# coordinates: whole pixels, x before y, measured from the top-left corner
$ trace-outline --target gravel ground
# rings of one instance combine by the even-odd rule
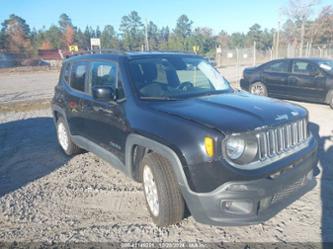
[[[59,73],[57,70],[52,70],[50,71],[29,72],[11,73],[0,73],[0,102],[5,103],[9,103],[24,101],[28,101],[44,99],[50,99],[53,95],[54,88],[58,79]]]
[[[91,153],[82,154],[71,158],[64,155],[57,144],[53,123],[49,109],[38,110],[26,108],[24,112],[0,112],[0,241],[84,242],[127,242],[132,241],[159,242],[163,241],[172,242],[186,241],[197,242],[310,242],[333,241],[333,130],[333,112],[328,106],[297,102],[310,110],[311,128],[320,145],[319,156],[320,160],[316,174],[318,182],[316,188],[291,205],[269,221],[257,225],[238,227],[217,227],[199,224],[190,216],[179,224],[165,228],[159,228],[152,224],[145,203],[141,185],[134,182]],[[0,101],[6,100],[1,89]],[[45,96],[50,96],[47,89]],[[44,77],[33,77],[39,80]],[[45,77],[51,77],[47,72]]]
[[[165,228],[158,228],[152,223],[145,205],[141,184],[135,183],[91,153],[87,153],[70,158],[64,155],[56,143],[55,133],[49,109],[26,112],[4,113],[0,114],[0,225],[0,241],[10,241],[83,242],[100,241],[107,242],[150,241],[154,242],[169,241],[234,242],[310,242],[333,241],[333,207],[332,203],[333,189],[332,165],[333,157],[332,127],[333,113],[326,105],[302,104],[310,110],[313,131],[317,134],[321,144],[319,169],[323,172],[316,176],[319,182],[315,189],[270,220],[258,225],[239,227],[216,227],[198,224],[190,216],[178,225]],[[320,123],[319,135],[317,128]]]

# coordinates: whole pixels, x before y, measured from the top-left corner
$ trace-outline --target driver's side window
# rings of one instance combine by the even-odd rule
[[[319,71],[318,70],[316,67],[316,66],[309,62],[303,61],[294,61],[292,67],[292,72],[295,74],[311,75]]]

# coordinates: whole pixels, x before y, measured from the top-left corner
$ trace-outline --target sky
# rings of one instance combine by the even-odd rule
[[[281,10],[288,2],[288,0],[162,0],[74,0],[0,0],[0,20],[1,24],[10,14],[15,14],[25,19],[31,28],[47,28],[53,24],[57,24],[60,14],[65,13],[72,19],[73,25],[83,29],[88,25],[94,27],[99,26],[102,30],[105,25],[110,24],[118,29],[122,16],[129,14],[132,10],[136,10],[139,14],[143,21],[147,20],[152,21],[160,27],[167,26],[174,28],[178,17],[185,13],[193,22],[193,27],[211,27],[216,34],[223,30],[229,33],[236,32],[247,32],[249,27],[256,23],[260,24],[264,28],[277,28],[279,19],[283,22],[284,17],[281,14]],[[315,12],[318,13],[322,6],[332,4],[332,0],[321,0]]]

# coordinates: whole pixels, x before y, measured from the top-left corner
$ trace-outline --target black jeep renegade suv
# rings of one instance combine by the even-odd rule
[[[308,114],[306,110],[298,106],[266,97],[256,96],[231,88],[228,82],[202,57],[185,53],[149,52],[117,53],[93,54],[73,56],[64,61],[59,80],[52,103],[53,112],[59,143],[66,154],[71,155],[84,150],[92,152],[143,185],[148,209],[155,223],[160,226],[176,223],[182,219],[186,208],[198,222],[217,225],[236,225],[257,223],[268,219],[314,187],[315,181],[312,176],[312,170],[317,161],[317,144],[308,129]]]

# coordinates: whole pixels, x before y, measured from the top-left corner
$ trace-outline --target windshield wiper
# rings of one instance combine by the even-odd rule
[[[181,98],[172,97],[166,96],[141,96],[140,99],[147,100],[180,100]]]
[[[217,95],[222,94],[228,92],[228,90],[217,90],[219,91],[215,91],[203,93],[198,96],[206,96]]]

